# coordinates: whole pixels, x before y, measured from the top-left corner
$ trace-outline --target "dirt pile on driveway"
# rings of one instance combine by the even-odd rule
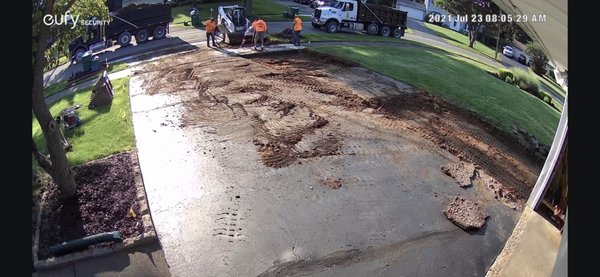
[[[460,162],[458,163],[454,163],[442,166],[442,171],[447,175],[454,178],[457,182],[459,186],[464,188],[472,186],[473,180],[477,175],[474,165],[469,163]]]
[[[333,189],[338,189],[342,187],[342,180],[338,178],[338,179],[330,177],[327,177],[324,182],[325,186],[326,186]]]
[[[542,165],[515,139],[506,135],[471,113],[455,106],[442,99],[350,63],[309,53],[293,54],[285,53],[257,56],[252,58],[228,57],[216,52],[202,52],[180,55],[147,64],[139,73],[144,74],[146,93],[176,94],[181,97],[186,111],[183,115],[184,127],[213,127],[220,136],[247,137],[253,144],[260,157],[260,162],[267,167],[280,168],[325,156],[356,155],[369,154],[360,148],[369,145],[369,140],[362,140],[361,145],[348,145],[347,141],[375,136],[384,137],[394,134],[409,137],[415,146],[445,155],[450,154],[466,164],[476,164],[480,169],[479,179],[488,187],[497,190],[498,199],[508,202],[526,198],[534,185]],[[470,165],[460,169],[447,168],[448,174],[459,177],[459,183],[464,186],[473,185],[473,171]],[[358,131],[366,128],[370,131],[364,134]]]
[[[457,196],[447,207],[443,212],[449,220],[461,228],[465,230],[475,230],[479,229],[484,226],[486,220],[489,216],[483,212],[481,208],[478,204],[465,199],[464,197]]]

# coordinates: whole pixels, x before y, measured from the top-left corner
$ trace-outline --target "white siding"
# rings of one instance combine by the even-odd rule
[[[425,15],[425,11],[411,7],[406,6],[401,4],[397,4],[396,8],[399,10],[408,12],[408,17],[414,19],[421,21],[423,21]]]

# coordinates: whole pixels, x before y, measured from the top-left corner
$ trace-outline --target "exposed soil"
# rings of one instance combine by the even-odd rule
[[[120,231],[123,239],[129,238],[142,234],[144,229],[140,216],[133,217],[129,210],[133,210],[136,215],[140,215],[140,206],[137,200],[136,175],[140,173],[135,168],[139,166],[134,153],[121,153],[110,157],[74,167],[75,179],[78,185],[77,194],[74,198],[64,201],[60,201],[57,187],[52,181],[47,186],[48,195],[44,205],[40,235],[40,247],[38,255],[42,259],[49,257],[49,247],[55,244],[105,232]]]
[[[495,199],[499,200],[508,206],[516,210],[522,210],[525,204],[524,198],[517,197],[515,189],[512,187],[507,187],[497,181],[492,177],[483,171],[481,167],[470,163],[460,162],[444,165],[442,166],[441,170],[447,175],[455,179],[459,186],[465,188],[473,186],[475,184],[492,192]]]
[[[445,165],[441,168],[444,173],[449,176],[454,178],[456,180],[460,187],[469,187],[473,185],[473,180],[476,176],[475,165],[468,163],[460,162],[458,163],[454,163]]]
[[[339,189],[341,186],[342,188],[342,180],[340,179],[336,179],[329,177],[324,180],[324,185],[330,188],[335,189]]]
[[[465,230],[475,230],[479,229],[484,226],[486,220],[489,216],[483,212],[481,208],[478,204],[465,199],[463,197],[457,196],[447,207],[443,212],[449,220],[461,228]]]
[[[523,146],[515,136],[498,130],[472,113],[452,105],[440,98],[337,58],[311,52],[255,55],[250,59],[223,56],[219,53],[201,51],[147,64],[140,72],[144,73],[145,87],[148,93],[175,93],[182,98],[187,111],[183,116],[184,126],[214,126],[222,136],[234,133],[245,136],[244,130],[251,130],[251,138],[264,166],[279,168],[290,166],[302,160],[331,155],[353,155],[358,152],[344,152],[345,138],[359,135],[354,133],[355,125],[366,126],[374,135],[389,129],[403,136],[409,136],[416,145],[431,151],[453,155],[467,164],[476,165],[478,174],[475,180],[469,166],[459,182],[464,185],[480,180],[485,186],[497,191],[497,198],[504,201],[523,200],[528,196],[543,165],[534,148]]]

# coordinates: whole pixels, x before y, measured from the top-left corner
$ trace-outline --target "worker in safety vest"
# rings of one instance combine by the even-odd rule
[[[299,15],[297,13],[295,16],[293,28],[294,34],[293,44],[296,46],[300,46],[300,35],[302,28],[302,21]]]
[[[211,18],[211,19],[205,22],[204,23],[206,32],[207,42],[207,46],[210,47],[210,40],[212,37],[213,46],[217,46],[215,39],[214,33],[216,29],[217,24],[214,18]]]
[[[255,31],[255,41],[254,39],[255,46],[257,45],[259,40],[260,40],[260,46],[261,50],[264,50],[264,40],[265,34],[267,31],[267,24],[259,17],[257,21],[253,24]],[[256,51],[256,46],[255,49]]]

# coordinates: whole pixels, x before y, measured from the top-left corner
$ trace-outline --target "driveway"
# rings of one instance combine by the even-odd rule
[[[394,80],[358,69],[332,67],[315,71],[310,64],[304,64],[304,71],[281,71],[290,65],[266,58],[260,63],[202,48],[199,52],[170,57],[146,65],[142,71],[131,79],[130,93],[137,148],[153,220],[173,276],[195,276],[200,272],[205,276],[288,276],[292,275],[339,276],[483,276],[502,248],[519,214],[478,189],[464,190],[440,170],[441,166],[458,158],[375,115],[336,105],[350,99],[335,97],[335,91],[352,89],[367,96],[390,96],[410,88]],[[448,221],[442,211],[453,196],[459,194],[473,199],[486,198],[484,209],[492,216],[481,232],[467,233]],[[284,142],[302,140],[295,147],[302,153],[327,149],[339,149],[339,154],[311,155],[297,160],[262,140],[290,135]],[[293,78],[295,74],[306,77],[309,71],[331,87],[318,87],[312,78]],[[339,148],[326,148],[340,142]]]

